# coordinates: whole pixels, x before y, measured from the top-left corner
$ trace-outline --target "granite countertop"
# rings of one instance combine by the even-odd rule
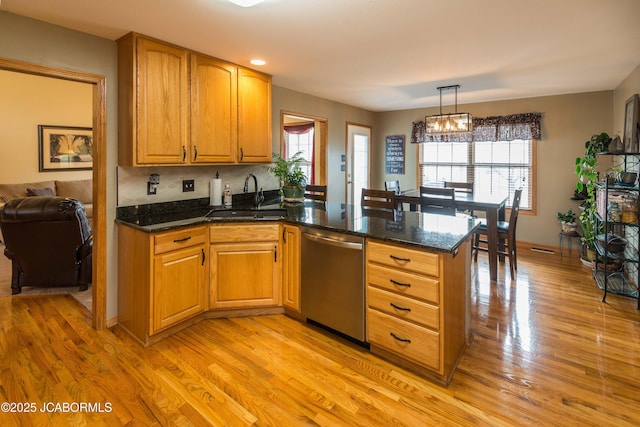
[[[286,208],[286,217],[267,217],[258,221],[276,221],[346,233],[446,252],[452,252],[474,232],[479,224],[478,220],[466,215],[447,216],[404,211],[389,213],[387,217],[381,217],[369,215],[359,207],[337,203],[326,202],[326,205],[310,203],[300,204],[269,203],[261,209]],[[211,218],[206,215],[213,209],[208,206],[208,199],[183,206],[137,207],[118,211],[116,222],[151,233],[165,231],[203,224],[222,223],[256,222],[255,218],[248,217],[244,218]],[[233,209],[250,209],[252,204],[234,200]],[[219,207],[214,209],[226,209]]]

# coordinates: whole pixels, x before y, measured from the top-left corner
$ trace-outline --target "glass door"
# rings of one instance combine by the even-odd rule
[[[371,127],[347,123],[346,172],[346,183],[347,203],[356,206],[360,206],[361,192],[362,188],[369,188],[370,182],[369,157],[370,149]]]

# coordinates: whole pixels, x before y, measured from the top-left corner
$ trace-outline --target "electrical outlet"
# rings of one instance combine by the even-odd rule
[[[192,192],[195,190],[195,186],[193,178],[189,180],[183,180],[182,182],[182,186],[183,192]]]

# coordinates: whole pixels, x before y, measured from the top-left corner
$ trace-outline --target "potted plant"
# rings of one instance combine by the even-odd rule
[[[284,196],[284,200],[288,202],[300,202],[304,200],[304,194],[307,178],[302,170],[301,163],[305,161],[300,151],[287,159],[284,158],[278,154],[273,154],[274,164],[268,167],[269,171],[281,180],[281,190]]]
[[[561,223],[562,228],[562,232],[567,233],[575,233],[577,228],[577,221],[576,223],[577,215],[570,209],[566,212],[557,212],[556,215]]]
[[[597,154],[607,151],[611,139],[607,133],[595,134],[589,140],[585,142],[585,153],[584,157],[578,157],[575,161],[575,171],[578,176],[578,181],[576,187],[578,191],[586,195],[586,197],[580,207],[581,212],[578,218],[582,233],[581,239],[584,246],[587,259],[591,261],[595,260],[595,242],[598,231],[598,226],[595,197],[597,179],[598,175],[596,170],[597,158]]]

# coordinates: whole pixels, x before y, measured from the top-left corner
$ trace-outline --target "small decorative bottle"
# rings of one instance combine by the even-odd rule
[[[621,216],[622,212],[618,203],[612,202],[608,204],[608,218],[609,220],[614,222],[618,222],[621,220]]]
[[[231,207],[232,205],[232,194],[229,183],[226,183],[225,186],[223,193],[223,202],[225,207]]]

